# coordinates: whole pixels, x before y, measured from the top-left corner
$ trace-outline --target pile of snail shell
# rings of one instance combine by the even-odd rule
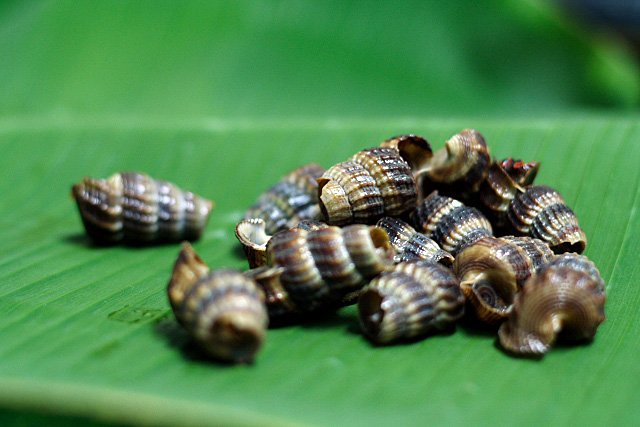
[[[588,242],[575,214],[553,187],[533,184],[540,165],[536,162],[492,159],[483,135],[469,128],[449,138],[442,149],[433,152],[428,141],[418,135],[403,135],[383,141],[379,146],[365,149],[325,170],[315,163],[295,169],[258,197],[234,229],[250,267],[243,272],[226,269],[211,271],[188,243],[184,243],[173,268],[166,292],[177,320],[206,352],[216,359],[233,363],[253,362],[265,339],[267,326],[312,321],[318,315],[356,303],[363,335],[375,345],[387,345],[409,340],[415,341],[452,328],[464,317],[496,329],[499,343],[508,354],[542,357],[558,340],[575,343],[592,341],[599,325],[604,321],[605,285],[596,266],[582,254]],[[202,233],[213,203],[166,182],[135,173],[120,173],[106,180],[86,179],[72,188],[87,232],[99,243],[196,240]]]

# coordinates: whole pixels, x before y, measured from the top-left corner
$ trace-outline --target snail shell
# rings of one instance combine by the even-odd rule
[[[473,308],[478,319],[485,323],[496,324],[504,320],[510,313],[515,296],[522,287],[527,279],[535,272],[542,262],[554,256],[547,246],[546,253],[536,252],[543,249],[537,247],[545,245],[542,241],[532,242],[531,240],[517,243],[518,238],[506,238],[484,237],[461,251],[456,257],[453,267],[454,272],[460,280],[460,286],[467,300]],[[535,258],[531,257],[529,253],[533,253]]]
[[[522,187],[532,185],[539,170],[540,164],[537,162],[525,162],[521,160],[515,160],[510,157],[502,160],[500,163],[501,168],[507,173],[514,183]]]
[[[416,186],[409,164],[400,157],[398,150],[391,148],[371,148],[355,154],[350,160],[337,164],[326,171],[322,177],[318,179],[319,189],[320,207],[326,222],[332,225],[344,225],[352,223],[372,223],[384,216],[398,216],[414,208],[416,201]]]
[[[324,169],[316,164],[308,164],[293,171],[284,177],[276,184],[260,195],[256,203],[249,208],[245,214],[245,219],[258,218],[264,220],[266,233],[270,235],[280,230],[290,228],[303,220],[314,220],[320,218],[320,209],[318,203],[318,192],[316,179],[324,173]]]
[[[399,219],[388,217],[384,217],[378,221],[376,225],[384,229],[389,236],[392,245],[395,251],[394,263],[398,263],[416,259],[420,259],[440,263],[448,267],[452,265],[454,257],[451,254],[441,249],[439,245],[433,240],[418,232],[408,224]]]
[[[401,157],[408,163],[413,172],[417,172],[427,166],[433,155],[433,153],[430,145],[426,139],[420,136],[412,134],[407,134],[393,137],[386,140],[381,143],[379,147],[396,149]]]
[[[507,321],[499,328],[499,339],[503,348],[512,353],[526,355],[544,355],[559,337],[575,341],[590,340],[594,337],[598,327],[605,319],[604,310],[605,298],[605,285],[595,265],[585,257],[577,254],[563,254],[558,256],[527,281],[523,289],[516,297],[512,313]]]
[[[247,363],[253,361],[264,340],[268,319],[262,293],[253,280],[239,272],[226,269],[210,271],[189,245],[185,244],[177,259],[167,290],[170,302],[177,319],[192,337],[209,355],[220,360],[235,363]]]
[[[518,192],[524,191],[522,187],[518,185],[503,167],[501,163],[493,161],[489,167],[487,176],[481,185],[479,196],[480,205],[496,227],[501,228],[508,224],[507,213],[510,204]]]
[[[366,336],[375,343],[383,344],[424,335],[431,332],[446,329],[452,325],[463,315],[464,305],[464,298],[459,288],[457,280],[451,271],[441,265],[422,260],[414,260],[398,264],[390,271],[384,272],[363,289],[358,302],[360,324]]]
[[[170,182],[154,179],[145,174],[137,172],[120,172],[106,179],[97,179],[86,177],[72,187],[72,193],[76,201],[87,234],[96,242],[102,244],[109,244],[123,241],[130,244],[142,244],[166,241],[197,240],[201,235],[213,206],[213,202],[181,189]]]
[[[482,213],[474,208],[466,206],[454,199],[440,195],[435,190],[417,207],[412,216],[416,228],[434,240],[446,251],[455,256],[463,248],[472,244],[483,237],[492,235],[492,228],[490,223]]]
[[[428,190],[436,189],[446,195],[466,200],[473,194],[478,191],[488,172],[491,157],[484,138],[481,133],[473,129],[465,129],[447,140],[443,148],[435,152],[424,173],[425,180],[424,184]]]
[[[267,246],[267,255],[269,267],[283,267],[278,279],[299,312],[307,312],[334,307],[342,303],[347,295],[360,290],[362,286],[372,278],[392,265],[394,255],[387,233],[381,228],[362,225],[353,225],[342,228],[332,226],[311,231],[300,229],[285,230],[277,233],[272,237]]]
[[[518,233],[541,239],[549,245],[555,253],[571,252],[582,253],[586,247],[587,241],[586,235],[579,225],[576,215],[566,204],[561,195],[550,187],[540,185],[527,187],[525,191],[516,195],[509,208],[508,217],[511,224]]]

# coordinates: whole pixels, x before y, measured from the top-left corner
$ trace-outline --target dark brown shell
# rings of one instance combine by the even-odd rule
[[[426,235],[434,240],[446,251],[455,256],[461,250],[483,237],[492,235],[492,228],[490,223],[479,210],[466,206],[454,199],[440,195],[435,190],[418,206],[412,215],[413,222],[417,230],[421,231]]]
[[[285,230],[275,234],[271,239],[267,247],[268,262],[270,266],[284,268],[278,278],[299,312],[307,312],[340,306],[347,295],[360,290],[362,286],[372,278],[392,265],[393,251],[386,232],[381,228],[362,225],[352,225],[342,228],[332,226],[312,231],[300,229]]]
[[[408,261],[415,259],[420,259],[440,263],[448,267],[453,263],[453,256],[449,253],[441,249],[439,245],[433,240],[418,232],[408,224],[399,219],[388,217],[384,217],[379,220],[376,225],[384,229],[389,236],[392,245],[395,251],[394,263],[398,263]]]
[[[87,234],[97,243],[104,244],[123,242],[131,244],[144,244],[171,241],[197,240],[201,235],[213,206],[213,202],[189,192],[184,191],[170,182],[154,179],[145,174],[137,172],[121,172],[113,175],[107,179],[86,178],[72,187],[72,193],[76,201]]]
[[[320,209],[318,203],[318,189],[316,180],[324,173],[324,169],[316,164],[308,164],[297,169],[285,176],[276,184],[260,195],[256,203],[249,208],[245,214],[244,219],[258,218],[265,221],[265,232],[270,235],[280,230],[293,227],[303,220],[316,220],[320,218]]]
[[[426,139],[420,136],[413,134],[409,134],[405,135],[401,135],[390,138],[382,142],[380,146],[384,148],[392,148],[398,150],[400,155],[409,165],[414,173],[426,167],[433,156],[433,153],[430,145]]]
[[[540,185],[527,187],[525,191],[516,195],[509,208],[508,217],[511,224],[516,232],[523,235],[528,235],[542,240],[548,244],[555,253],[570,252],[582,253],[586,247],[587,241],[586,235],[579,225],[576,215],[566,204],[561,195],[550,187]]]
[[[384,272],[363,289],[358,302],[360,324],[367,338],[378,344],[386,344],[405,339],[410,339],[450,327],[463,315],[464,305],[464,298],[459,288],[457,280],[450,270],[438,264],[421,260],[416,260],[398,264],[390,271]]]
[[[167,290],[170,302],[176,317],[193,339],[211,356],[220,360],[235,363],[245,363],[253,361],[264,340],[268,319],[266,308],[263,301],[264,296],[258,287],[255,281],[237,271],[225,269],[211,272],[189,245],[185,244],[176,262]]]
[[[540,164],[534,161],[530,162],[525,162],[521,160],[514,160],[512,157],[501,160],[500,165],[514,182],[516,184],[522,187],[532,185],[539,170]]]
[[[479,194],[479,200],[483,211],[491,221],[493,225],[499,228],[503,227],[508,223],[507,212],[510,204],[518,192],[524,191],[522,187],[516,183],[499,162],[493,161],[490,166],[486,177],[481,186]]]
[[[542,355],[548,351],[558,337],[568,340],[581,341],[593,339],[599,325],[604,321],[605,285],[595,265],[585,257],[577,254],[564,254],[557,257],[529,279],[515,300],[513,310],[507,322],[502,325],[499,331],[499,337],[502,347],[512,353],[524,355]]]
[[[467,200],[478,191],[487,174],[491,159],[484,137],[477,131],[473,129],[465,129],[447,140],[444,147],[434,153],[433,157],[423,172],[425,180],[423,184],[425,193],[436,190],[445,195],[463,200]]]
[[[334,225],[344,225],[352,223],[373,223],[383,216],[398,216],[414,208],[416,201],[416,186],[409,164],[400,157],[398,150],[391,148],[371,148],[355,154],[350,160],[338,164],[327,170],[323,176],[318,179],[320,206],[325,222]]]
[[[456,257],[453,267],[454,272],[459,279],[461,288],[467,300],[473,308],[477,318],[483,322],[491,324],[496,324],[504,320],[511,311],[513,302],[516,295],[530,276],[535,273],[537,267],[536,263],[529,254],[521,245],[533,245],[530,241],[517,244],[511,239],[484,237],[461,251]]]

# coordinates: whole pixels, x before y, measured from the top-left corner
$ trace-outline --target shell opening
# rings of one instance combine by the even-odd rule
[[[568,242],[564,242],[551,248],[555,254],[569,253],[573,253],[582,254],[586,247],[586,241],[580,240],[574,243]]]
[[[217,337],[216,342],[210,344],[218,348],[226,348],[230,349],[230,360],[240,363],[248,363],[252,362],[263,341],[263,333],[259,327],[251,322],[238,322],[238,318],[234,319],[230,316],[222,316],[211,325],[210,329],[211,335]]]
[[[344,189],[335,181],[329,178],[321,177],[317,179],[318,187],[318,193],[319,205],[321,213],[326,222],[331,225],[345,225],[352,221],[352,214],[349,199]]]
[[[383,298],[376,290],[369,289],[361,294],[358,304],[358,308],[360,321],[365,334],[375,339],[377,338],[380,333],[385,314],[382,305]]]

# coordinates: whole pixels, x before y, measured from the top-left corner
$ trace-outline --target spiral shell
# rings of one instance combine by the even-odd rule
[[[376,344],[386,344],[405,339],[410,339],[450,327],[463,315],[464,305],[464,298],[459,288],[457,280],[450,270],[438,264],[422,260],[414,260],[398,264],[390,271],[384,272],[363,289],[358,302],[360,324],[366,336]]]
[[[391,148],[371,148],[355,154],[350,160],[337,164],[326,171],[322,177],[318,179],[320,204],[325,221],[332,225],[344,225],[352,223],[373,223],[383,216],[398,216],[414,208],[416,201],[416,186],[409,164],[400,157],[398,150]]]
[[[538,245],[545,246],[540,240],[536,242],[526,241],[515,243],[519,239],[511,237],[507,238],[484,237],[460,252],[456,257],[453,267],[454,272],[460,280],[460,286],[465,296],[474,310],[478,319],[486,323],[495,324],[504,320],[511,311],[514,298],[529,277],[536,272],[541,263],[553,257],[553,253],[548,248],[546,253],[536,252]]]
[[[282,286],[299,312],[307,312],[334,307],[341,304],[346,296],[360,290],[367,281],[392,265],[393,259],[393,251],[387,234],[383,229],[364,225],[352,225],[342,228],[333,226],[310,231],[299,229],[286,230],[275,234],[267,244],[267,257],[269,266],[283,268],[279,278]]]
[[[263,301],[263,295],[253,280],[237,271],[225,269],[211,272],[189,245],[185,244],[177,259],[167,290],[170,302],[176,317],[196,342],[211,356],[222,361],[237,363],[245,363],[253,361],[264,340],[268,319],[266,308]]]
[[[557,257],[529,279],[515,300],[513,310],[508,320],[499,328],[499,339],[503,348],[512,353],[524,355],[544,355],[559,337],[575,341],[592,340],[599,325],[604,321],[605,285],[595,265],[585,257],[577,254],[564,254]]]
[[[511,224],[517,233],[534,237],[542,240],[548,244],[555,253],[570,252],[582,253],[586,247],[587,241],[586,235],[579,225],[576,215],[566,204],[561,195],[550,187],[540,185],[527,187],[525,192],[516,195],[509,208],[508,217]]]
[[[499,228],[503,227],[508,224],[507,213],[510,204],[518,192],[524,191],[522,187],[518,185],[502,166],[502,164],[497,162],[492,162],[488,169],[488,173],[480,188],[479,197],[480,204],[483,210],[491,220],[492,224]]]
[[[316,180],[324,173],[324,169],[316,164],[308,164],[297,169],[285,176],[276,184],[260,195],[256,203],[249,208],[245,214],[244,219],[258,218],[264,220],[266,234],[272,234],[283,229],[291,228],[303,220],[315,220],[320,218],[320,209],[318,203],[318,188]]]
[[[537,162],[525,162],[521,160],[515,160],[510,157],[502,160],[500,163],[501,167],[513,181],[516,184],[522,187],[532,185],[539,170],[540,164]]]
[[[420,259],[440,263],[446,266],[451,266],[454,258],[451,254],[441,249],[437,243],[423,234],[418,232],[408,224],[399,219],[388,217],[384,217],[378,221],[376,225],[384,229],[389,236],[392,245],[395,251],[394,263],[398,263],[416,259]]]
[[[396,149],[401,157],[408,163],[413,172],[417,172],[427,166],[433,155],[433,153],[430,145],[426,139],[420,136],[412,134],[405,135],[401,135],[390,138],[384,141],[380,145],[380,147]]]
[[[466,206],[454,199],[440,195],[435,190],[417,207],[412,216],[416,229],[421,231],[426,235],[434,240],[446,251],[455,256],[461,250],[483,237],[492,235],[492,228],[490,223],[477,209]]]
[[[172,183],[154,179],[145,174],[137,172],[120,172],[106,179],[97,179],[86,177],[72,187],[72,193],[76,201],[86,232],[98,244],[109,244],[123,242],[130,244],[144,244],[170,241],[197,240],[201,235],[213,206],[213,202],[189,192],[184,191]]]
[[[423,185],[430,191],[435,189],[445,195],[465,200],[478,191],[488,172],[491,157],[484,138],[481,133],[473,129],[465,129],[447,140],[443,148],[435,152],[424,173],[425,181]]]

